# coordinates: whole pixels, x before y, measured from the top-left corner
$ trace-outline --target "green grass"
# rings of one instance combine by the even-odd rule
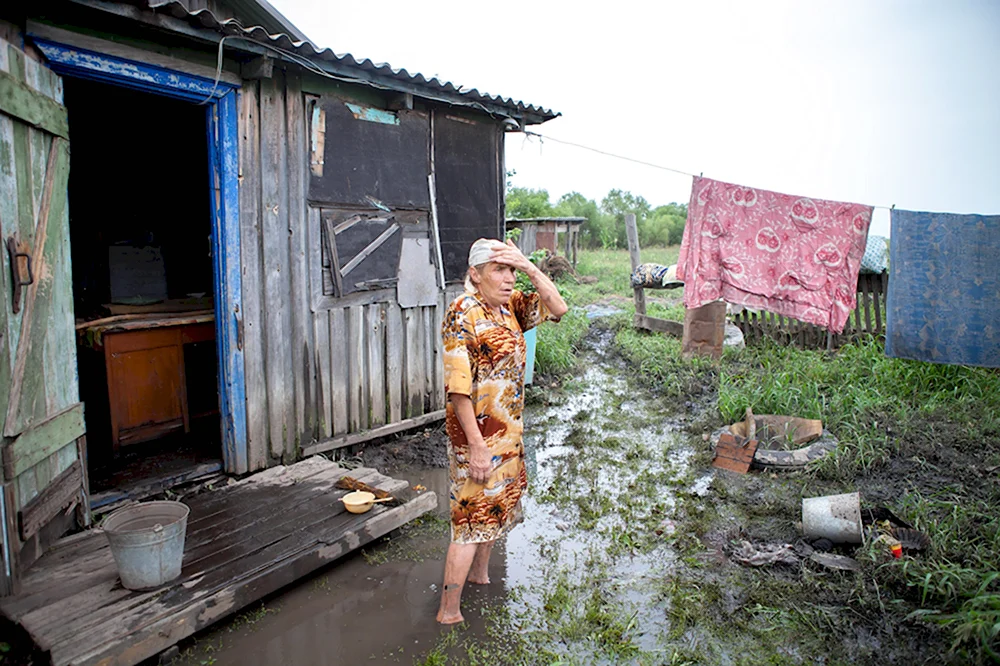
[[[608,296],[619,296],[631,299],[632,289],[629,280],[631,269],[628,250],[582,250],[578,257],[577,272],[583,276],[594,276],[599,278],[598,282],[588,285],[571,285],[567,286],[573,304],[584,305],[598,301]],[[679,252],[678,246],[663,248],[652,248],[642,251],[641,260],[645,263],[654,263],[669,265],[676,263]],[[671,293],[679,294],[679,290]]]
[[[1000,374],[986,369],[931,364],[885,357],[881,343],[873,340],[841,348],[835,355],[766,343],[726,357],[720,377],[718,408],[724,422],[739,421],[748,405],[757,413],[789,414],[819,419],[847,446],[836,462],[840,478],[849,478],[885,464],[894,455],[899,439],[911,435],[929,419],[938,419],[948,425],[949,445],[962,447],[1000,438]]]
[[[979,467],[994,468],[1000,464],[1000,374],[992,370],[932,364],[885,357],[880,342],[873,340],[841,348],[835,355],[768,344],[725,355],[718,369],[718,410],[721,423],[739,421],[748,406],[756,413],[789,414],[821,419],[842,444],[835,454],[820,462],[802,482],[804,495],[811,478],[829,484],[830,492],[886,483],[899,489],[889,507],[929,535],[934,545],[931,554],[898,562],[886,560],[873,575],[889,593],[909,600],[920,608],[909,618],[939,623],[952,631],[952,657],[969,664],[997,660],[1000,617],[1000,518],[996,511],[1000,495],[993,483],[986,482]],[[687,366],[680,361],[675,376],[682,377]],[[662,372],[650,376],[664,382]],[[906,464],[904,472],[892,470]]]
[[[725,501],[736,502],[749,520],[765,522],[771,513],[788,514],[788,503],[805,494],[869,487],[889,496],[882,502],[932,537],[932,552],[895,562],[879,551],[869,555],[871,582],[853,593],[852,603],[877,609],[917,608],[895,619],[941,625],[952,633],[951,659],[957,663],[1000,662],[1000,484],[996,483],[1000,466],[1000,373],[994,370],[924,363],[885,357],[881,342],[873,340],[845,346],[833,354],[766,343],[738,351],[727,350],[720,361],[681,359],[678,339],[637,331],[633,327],[628,253],[621,250],[582,253],[579,272],[601,276],[600,283],[567,288],[574,304],[620,297],[623,313],[605,321],[615,332],[615,349],[664,396],[690,399],[718,397],[711,427],[740,420],[748,406],[756,413],[788,414],[821,419],[842,443],[836,452],[804,474],[789,478],[788,498],[751,506],[735,494]],[[760,598],[755,623],[780,628],[779,635],[790,636],[804,628],[834,634],[833,611],[818,604],[803,605],[799,588]],[[700,586],[689,581],[675,583],[668,596],[685,600],[673,610],[681,627],[701,620],[690,605],[708,601]],[[680,292],[646,292],[661,297],[648,307],[652,316],[681,320]],[[685,502],[703,533],[714,518],[693,500]],[[642,260],[668,264],[676,261],[676,247],[647,253]]]
[[[576,352],[581,341],[588,332],[589,322],[585,312],[578,308],[571,308],[558,324],[546,323],[538,326],[536,354],[536,372],[542,374],[563,374],[575,368],[577,364]]]
[[[583,307],[609,298],[618,301],[619,307],[630,308],[629,319],[635,308],[629,304],[633,293],[629,282],[630,270],[629,253],[625,250],[581,250],[576,271],[582,276],[598,277],[599,281],[593,284],[579,284],[571,279],[562,279],[557,285],[571,308],[558,325],[546,324],[539,327],[536,354],[536,372],[545,375],[565,375],[577,367],[577,353],[579,343],[587,334],[590,324]],[[654,316],[682,322],[684,311],[679,302],[681,291],[663,291],[658,298],[650,298],[648,313]],[[653,248],[644,252],[643,261],[667,265],[676,263],[679,247]]]

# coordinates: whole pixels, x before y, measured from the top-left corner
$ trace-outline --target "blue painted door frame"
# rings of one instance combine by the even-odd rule
[[[225,470],[239,475],[248,471],[244,364],[242,346],[242,298],[241,294],[238,156],[238,87],[160,67],[69,46],[29,35],[48,60],[48,66],[59,74],[108,83],[205,105],[207,117],[212,224],[212,242],[220,405]]]

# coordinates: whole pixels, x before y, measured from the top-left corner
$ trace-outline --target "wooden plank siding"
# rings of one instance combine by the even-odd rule
[[[309,193],[312,126],[310,107],[315,97],[303,93],[298,77],[276,71],[272,80],[245,81],[240,96],[241,223],[244,296],[244,336],[249,459],[251,471],[296,459],[304,452],[323,452],[398,431],[397,426],[419,426],[441,418],[445,405],[440,328],[445,307],[462,289],[453,285],[439,291],[436,304],[404,308],[397,301],[394,286],[336,297],[325,285],[331,278],[323,224],[326,210],[359,209],[357,203],[314,201]],[[392,210],[410,237],[430,233],[426,210]],[[327,133],[328,144],[337,138]]]
[[[264,377],[266,384],[270,453],[274,459],[281,460],[288,449],[288,439],[294,440],[294,384],[291,348],[295,345],[291,337],[291,295],[289,241],[290,207],[288,192],[288,171],[287,124],[284,79],[279,71],[273,78],[262,80],[260,97],[262,222],[263,295],[265,343]]]
[[[291,339],[293,407],[293,437],[286,438],[285,453],[291,460],[295,460],[302,445],[314,439],[317,431],[316,373],[313,365],[314,324],[310,306],[311,298],[307,256],[309,233],[307,198],[308,178],[308,147],[306,138],[305,103],[299,74],[288,73],[286,86],[288,209],[289,276],[291,284],[290,306],[292,334]]]
[[[885,309],[885,296],[888,284],[888,274],[861,274],[858,280],[857,306],[850,316],[842,334],[829,334],[824,328],[768,312],[753,312],[744,310],[731,317],[731,321],[742,330],[747,344],[755,344],[767,339],[786,345],[795,345],[803,348],[832,349],[869,336],[878,337],[884,335]]]
[[[264,318],[262,280],[262,250],[260,130],[259,82],[248,82],[241,88],[240,101],[240,203],[241,249],[243,308],[243,343],[246,385],[248,457],[250,472],[268,467],[268,421],[266,384],[264,380]]]

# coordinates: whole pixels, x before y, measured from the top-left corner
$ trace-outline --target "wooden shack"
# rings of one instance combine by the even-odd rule
[[[504,132],[543,122],[557,115],[548,110],[316,48],[265,0],[50,0],[0,4],[0,232],[3,238],[0,327],[0,424],[3,428],[2,592],[11,592],[23,571],[62,533],[88,520],[92,494],[106,504],[216,471],[241,475],[442,418],[444,403],[438,330],[443,308],[461,285],[469,245],[480,236],[501,236],[504,228]]]

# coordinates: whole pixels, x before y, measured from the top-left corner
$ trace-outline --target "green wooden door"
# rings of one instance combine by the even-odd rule
[[[74,520],[88,520],[87,507],[83,408],[78,391],[67,193],[69,166],[69,141],[66,109],[62,105],[62,82],[60,77],[13,45],[0,39],[0,235],[2,242],[0,278],[0,447],[3,471],[2,481],[3,565],[0,575],[0,594],[13,592],[19,576],[54,540],[71,528]]]

